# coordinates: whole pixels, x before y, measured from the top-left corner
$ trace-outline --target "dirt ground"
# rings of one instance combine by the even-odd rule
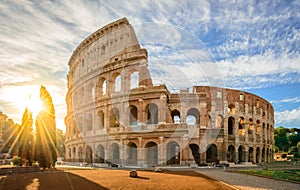
[[[0,176],[0,190],[70,190],[78,190],[82,189],[87,190],[137,190],[146,190],[150,189],[165,190],[221,190],[231,190],[234,189],[220,182],[193,171],[178,171],[160,172],[138,171],[138,178],[129,178],[129,170],[68,170],[64,171],[60,170],[54,171],[45,171],[32,173],[12,174],[4,176]]]

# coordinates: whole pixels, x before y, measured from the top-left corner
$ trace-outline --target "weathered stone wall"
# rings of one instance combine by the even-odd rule
[[[140,165],[181,165],[204,164],[216,162],[228,162],[237,163],[250,162],[255,163],[270,162],[273,154],[274,132],[274,110],[270,103],[256,95],[241,91],[207,86],[194,86],[191,92],[183,90],[176,94],[170,93],[165,85],[153,86],[148,67],[148,56],[147,51],[139,46],[134,30],[125,18],[108,25],[93,33],[78,46],[69,60],[68,91],[66,98],[68,113],[65,119],[67,129],[66,140],[66,156],[69,161],[105,164]]]

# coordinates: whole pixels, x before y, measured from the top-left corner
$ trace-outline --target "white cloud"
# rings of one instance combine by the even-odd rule
[[[300,97],[296,97],[292,98],[288,98],[280,100],[275,100],[269,102],[272,103],[272,104],[275,103],[299,103],[300,101]]]
[[[291,126],[292,127],[299,127],[300,125],[300,107],[298,107],[298,108],[290,110],[287,110],[275,112],[275,122],[277,126],[281,125],[287,127]]]

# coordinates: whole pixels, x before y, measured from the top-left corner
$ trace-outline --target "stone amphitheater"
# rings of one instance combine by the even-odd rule
[[[256,95],[242,91],[210,86],[194,86],[191,91],[186,89],[171,94],[166,85],[153,85],[148,66],[148,54],[146,49],[141,48],[134,30],[126,18],[122,18],[101,28],[82,41],[74,51],[68,63],[69,67],[68,77],[68,92],[66,97],[67,109],[67,114],[65,118],[66,130],[66,160],[75,163],[90,163],[96,166],[116,165],[121,166],[181,166],[208,165],[216,163],[241,164],[252,164],[269,162],[273,161],[274,127],[274,109],[268,101]]]

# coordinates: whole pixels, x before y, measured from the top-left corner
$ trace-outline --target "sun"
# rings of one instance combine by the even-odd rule
[[[39,97],[32,96],[30,93],[29,98],[27,105],[28,110],[32,112],[33,116],[37,116],[37,115],[42,109],[42,104],[39,98]]]

